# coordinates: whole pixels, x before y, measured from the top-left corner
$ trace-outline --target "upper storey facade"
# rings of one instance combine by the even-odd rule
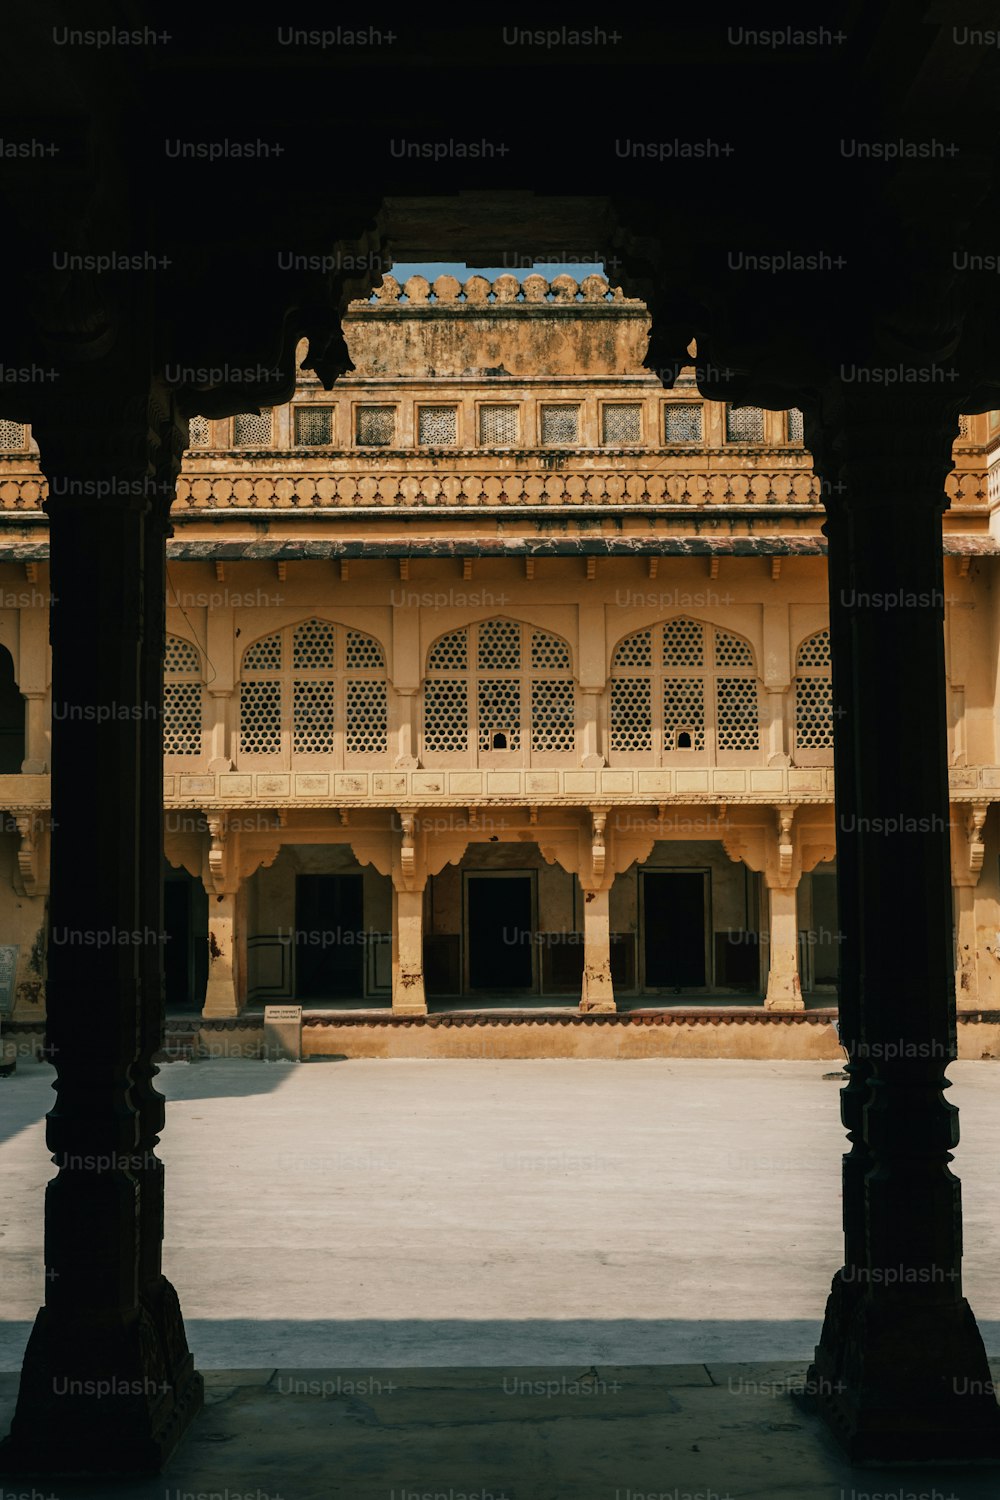
[[[428,796],[600,797],[761,796],[832,799],[832,735],[821,480],[803,443],[801,414],[703,400],[695,362],[676,374],[645,369],[650,313],[599,277],[557,277],[385,280],[376,297],[349,306],[344,329],[354,368],[328,392],[304,369],[288,405],[217,420],[194,416],[172,516],[165,741],[168,796],[204,803],[260,798],[385,801]],[[978,795],[997,762],[995,676],[998,633],[991,584],[1000,413],[963,418],[946,490],[947,620],[955,789]],[[39,584],[36,602],[0,612],[0,638],[14,657],[16,682],[29,701],[26,769],[46,767],[45,482],[28,431],[0,423],[0,568]]]

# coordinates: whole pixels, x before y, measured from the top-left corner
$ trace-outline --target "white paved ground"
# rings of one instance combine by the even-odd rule
[[[193,1349],[202,1367],[614,1364],[807,1358],[818,1333],[830,1277],[840,1262],[839,1083],[822,1077],[834,1064],[716,1061],[329,1061],[301,1065],[222,1061],[170,1065],[160,1076],[169,1103],[162,1152],[168,1171],[166,1271],[179,1290]],[[50,1068],[24,1065],[0,1090],[0,1369],[16,1369],[43,1287],[41,1255],[43,1184],[50,1171],[41,1118],[52,1101]],[[1000,1347],[1000,1064],[953,1064],[950,1099],[961,1106],[963,1138],[955,1164],[965,1187],[966,1288],[992,1355]]]

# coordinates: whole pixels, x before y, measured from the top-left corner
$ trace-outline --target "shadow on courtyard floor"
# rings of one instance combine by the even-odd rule
[[[163,1500],[163,1495],[254,1495],[265,1500],[406,1500],[406,1496],[476,1496],[480,1500],[626,1500],[651,1495],[727,1500],[752,1497],[839,1500],[848,1495],[933,1495],[952,1500],[995,1500],[1000,1467],[962,1468],[952,1465],[852,1469],[817,1418],[803,1412],[794,1397],[804,1384],[805,1365],[696,1363],[686,1366],[532,1366],[426,1370],[319,1367],[309,1371],[275,1368],[220,1371],[206,1378],[206,1405],[163,1474],[146,1480],[86,1484],[56,1480],[58,1500],[114,1496],[121,1500]],[[0,1431],[12,1413],[16,1378],[0,1376]]]

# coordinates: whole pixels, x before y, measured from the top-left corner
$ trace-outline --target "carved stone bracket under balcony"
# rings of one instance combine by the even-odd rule
[[[983,866],[985,851],[985,843],[983,837],[983,830],[990,804],[986,802],[978,802],[970,805],[966,813],[966,833],[968,844],[969,873],[978,879]]]
[[[26,894],[30,896],[40,894],[42,848],[41,841],[44,830],[44,824],[37,810],[17,810],[14,814],[16,830],[19,836],[17,855],[18,872]]]

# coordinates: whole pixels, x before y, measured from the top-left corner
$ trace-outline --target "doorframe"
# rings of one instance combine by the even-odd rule
[[[469,880],[528,878],[530,895],[530,925],[532,940],[530,944],[531,974],[532,982],[530,988],[516,992],[534,997],[540,994],[539,974],[540,968],[538,946],[532,939],[538,930],[538,910],[537,869],[528,868],[503,870],[462,870],[462,913],[461,954],[462,992],[465,996],[489,994],[487,990],[471,988],[470,980]]]
[[[715,987],[715,972],[713,946],[712,891],[711,866],[654,866],[639,869],[639,894],[638,929],[639,946],[638,987],[641,994],[663,995],[664,991],[661,986],[648,986],[646,979],[646,933],[645,876],[701,875],[703,884],[703,934],[705,965],[705,982],[703,986],[690,986],[696,990],[712,991]]]

